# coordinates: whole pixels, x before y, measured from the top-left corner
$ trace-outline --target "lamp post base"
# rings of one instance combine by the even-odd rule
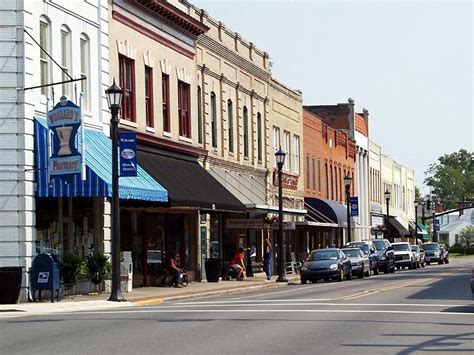
[[[115,302],[124,302],[128,301],[123,297],[121,290],[120,292],[112,292],[108,300],[108,301]]]
[[[289,282],[287,281],[289,280],[284,277],[278,277],[276,281],[277,282]]]

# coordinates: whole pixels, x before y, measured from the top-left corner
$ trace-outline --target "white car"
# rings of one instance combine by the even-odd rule
[[[416,269],[416,259],[412,251],[411,244],[407,242],[399,242],[397,243],[393,243],[391,244],[393,248],[394,252],[395,260],[395,264],[398,269],[407,267],[410,269]]]

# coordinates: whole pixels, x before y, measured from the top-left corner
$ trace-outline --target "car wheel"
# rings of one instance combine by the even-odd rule
[[[449,264],[449,259],[446,259],[445,262],[447,264]]]
[[[307,280],[303,278],[301,278],[301,284],[307,284]]]
[[[437,263],[440,265],[444,264],[443,263],[443,260],[441,260]]]
[[[426,262],[426,265],[430,265],[430,262]]]
[[[349,272],[347,276],[347,280],[352,280],[352,270],[350,267]]]
[[[425,262],[422,262],[421,265],[422,268],[426,267],[425,266]]]
[[[392,266],[391,270],[390,271],[391,273],[395,273],[395,268],[396,270],[395,266]]]
[[[344,272],[342,267],[340,271],[340,272],[337,278],[337,282],[338,281],[340,282],[344,280]]]
[[[391,272],[391,268],[388,266],[382,271],[386,274],[387,274]]]
[[[364,268],[362,268],[358,275],[358,278],[364,278],[365,274]]]
[[[373,272],[374,275],[379,275],[379,272],[378,267],[374,269]]]

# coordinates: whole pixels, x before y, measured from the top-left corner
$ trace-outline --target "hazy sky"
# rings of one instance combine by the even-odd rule
[[[349,97],[354,98],[358,113],[365,107],[369,110],[369,127],[371,140],[382,146],[383,153],[416,171],[417,186],[422,187],[425,169],[441,155],[457,151],[462,148],[474,151],[473,111],[473,20],[474,8],[471,1],[316,1],[283,1],[191,0],[195,5],[205,8],[210,15],[261,49],[267,51],[274,63],[272,72],[275,77],[289,86],[303,91],[304,104],[334,104],[347,101]]]

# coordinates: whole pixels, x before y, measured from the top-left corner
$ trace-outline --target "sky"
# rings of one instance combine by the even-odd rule
[[[205,9],[211,17],[223,22],[228,28],[239,33],[245,40],[253,42],[257,48],[268,52],[273,63],[272,76],[292,88],[302,90],[304,105],[325,105],[346,102],[349,97],[354,98],[357,113],[366,107],[369,111],[369,135],[371,140],[382,147],[382,153],[415,170],[417,186],[428,192],[423,182],[428,165],[436,162],[439,156],[455,152],[462,148],[472,152],[474,148],[473,58],[474,6],[471,1],[339,1],[298,1],[256,0],[248,1],[226,0],[190,0],[197,6]]]

